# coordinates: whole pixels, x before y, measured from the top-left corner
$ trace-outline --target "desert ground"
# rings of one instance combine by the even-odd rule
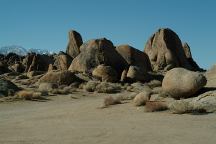
[[[214,144],[216,140],[215,134],[216,132],[216,124],[215,126],[216,117],[215,113],[203,114],[196,115],[192,114],[172,114],[168,111],[162,112],[145,112],[143,107],[134,107],[130,101],[123,104],[115,105],[101,109],[104,97],[111,94],[103,94],[84,92],[78,92],[67,95],[60,95],[49,97],[48,101],[41,102],[35,101],[26,101],[8,102],[0,103],[0,143],[3,144],[86,144],[84,143],[93,144],[117,144],[121,143],[128,144],[134,143],[135,144],[147,143],[152,144],[168,144],[166,143],[179,144],[187,143],[194,144]],[[128,93],[120,93],[123,95],[130,94]],[[117,94],[112,94],[113,96]]]

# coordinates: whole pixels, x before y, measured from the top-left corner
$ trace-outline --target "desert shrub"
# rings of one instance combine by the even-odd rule
[[[73,89],[75,88],[67,87],[65,87],[61,89],[57,88],[59,89],[53,89],[49,92],[51,93],[54,94],[60,94],[64,95],[72,93],[77,90]]]
[[[116,97],[108,96],[104,98],[103,107],[107,107],[111,105],[121,104],[121,97]]]
[[[96,86],[96,91],[99,93],[116,93],[120,91],[121,90],[121,86],[120,85],[116,83],[102,82]]]
[[[87,84],[83,86],[84,89],[89,92],[94,92],[95,91],[97,86],[100,82],[96,81],[89,81],[86,83]]]
[[[161,111],[169,109],[168,108],[167,104],[165,102],[159,101],[148,101],[147,103],[146,101],[145,110],[146,112],[150,112]]]
[[[32,91],[23,90],[16,93],[16,98],[27,100],[41,99],[41,93],[40,92],[36,92]]]
[[[58,87],[58,85],[53,83],[40,83],[38,87],[38,90],[42,92],[49,92],[53,90],[53,89],[57,89]]]
[[[144,91],[136,95],[134,99],[133,100],[134,105],[137,106],[145,105],[148,100],[149,102],[150,96],[151,93],[148,91]]]

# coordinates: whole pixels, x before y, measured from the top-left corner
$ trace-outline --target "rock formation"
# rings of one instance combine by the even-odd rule
[[[127,64],[127,63],[115,49],[112,42],[104,38],[101,39],[97,39],[91,40],[83,44],[80,48],[80,54],[75,58],[73,60],[69,68],[69,70],[73,71],[82,72],[92,73],[93,69],[97,67],[98,65],[103,64],[113,67],[117,72],[120,78],[121,73],[124,69],[128,67]]]
[[[61,52],[57,55],[56,55],[54,64],[54,68],[55,66],[57,70],[68,70],[69,67],[72,61],[72,58],[67,54],[63,52]]]
[[[69,85],[73,82],[75,82],[79,80],[74,74],[75,73],[73,73],[69,71],[52,71],[47,73],[42,77],[41,77],[39,81],[42,83],[46,82],[47,83],[52,83],[60,85]]]
[[[117,52],[125,59],[129,66],[130,65],[136,66],[138,67],[144,71],[152,71],[151,64],[149,59],[147,55],[143,52],[128,45],[121,45],[116,47]]]
[[[53,58],[51,58],[51,57],[47,55],[43,55],[32,53],[28,54],[23,60],[23,64],[25,67],[25,72],[36,71],[48,71],[49,65],[49,64],[53,64]]]
[[[15,85],[15,84],[8,80],[0,78],[0,98],[3,94],[3,96],[11,96],[12,95],[19,90],[21,89],[19,88]]]
[[[77,32],[73,30],[69,32],[69,41],[66,51],[67,54],[73,58],[74,58],[79,55],[80,51],[80,47],[83,43],[81,35]]]
[[[192,56],[190,48],[188,44],[186,43],[183,44],[183,49],[185,53],[187,60],[189,63],[191,67],[191,70],[196,71],[203,71],[203,69],[201,69],[193,59]]]
[[[162,85],[163,90],[168,93],[171,97],[176,98],[187,98],[194,95],[199,90],[205,86],[207,81],[205,77],[205,76],[200,73],[187,70],[183,68],[173,68],[173,69],[167,72],[163,80]]]
[[[117,82],[118,78],[118,74],[117,73],[111,66],[100,65],[98,66],[93,70],[92,74],[93,76],[98,78],[103,81],[110,82]]]
[[[188,62],[184,51],[182,45],[181,41],[176,33],[171,30],[171,29],[166,28],[164,29],[160,29],[154,34],[150,38],[147,42],[145,47],[144,51],[149,57],[153,70],[156,71],[162,70],[165,71],[169,70],[175,67],[182,67],[187,69],[191,69],[189,62]]]
[[[139,81],[144,82],[148,80],[148,76],[147,72],[136,66],[130,66],[127,72],[126,79],[126,80],[130,82],[134,82]]]

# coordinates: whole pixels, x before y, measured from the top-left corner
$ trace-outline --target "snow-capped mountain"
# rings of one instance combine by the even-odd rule
[[[27,54],[27,53],[31,53],[31,52],[39,54],[48,54],[48,55],[52,54],[52,53],[46,50],[36,49],[30,48],[32,49],[25,49],[24,47],[16,45],[12,45],[10,46],[5,46],[0,48],[0,54],[6,55],[10,53],[17,53],[15,54],[23,56]]]
[[[10,53],[15,53],[22,56],[27,54],[28,52],[26,49],[21,46],[13,45],[9,46],[5,46],[0,48],[0,53],[6,55]]]

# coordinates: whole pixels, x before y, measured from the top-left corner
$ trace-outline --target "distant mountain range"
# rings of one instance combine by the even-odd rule
[[[6,55],[10,53],[17,53],[15,54],[23,56],[26,55],[28,53],[35,52],[33,53],[42,54],[51,54],[53,53],[46,50],[36,49],[30,48],[32,49],[25,49],[24,47],[16,45],[12,45],[8,46],[0,47],[0,54]]]

